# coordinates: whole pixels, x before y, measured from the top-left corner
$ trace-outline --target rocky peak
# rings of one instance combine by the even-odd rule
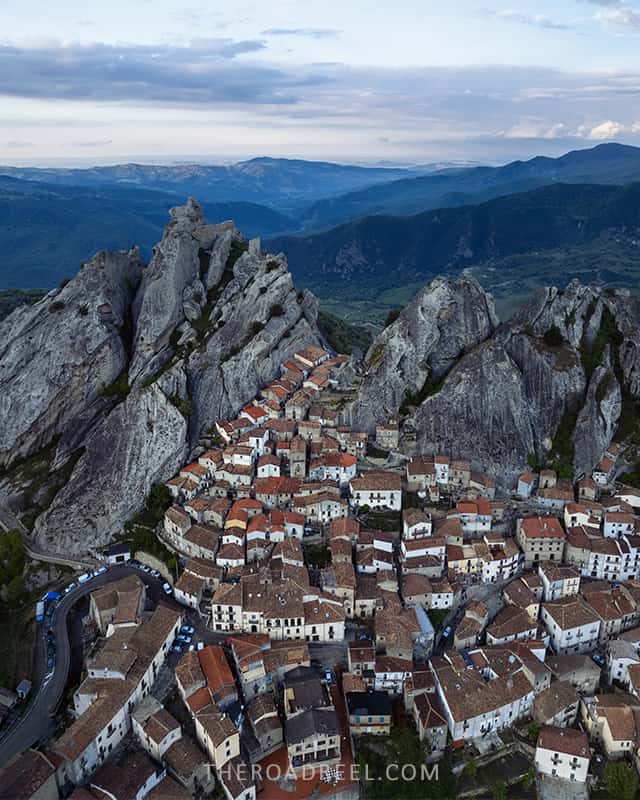
[[[456,280],[435,279],[422,290],[415,297],[373,342],[365,358],[366,370],[359,399],[353,411],[355,422],[370,430],[375,424],[396,415],[400,407],[408,397],[420,395],[439,382],[461,355],[490,336],[498,324],[493,301],[473,277],[462,277]]]
[[[130,307],[141,278],[143,264],[135,247],[132,251],[116,253],[100,252],[82,266],[76,277],[61,288],[51,292],[36,304],[19,308],[0,324],[0,463],[6,463],[19,456],[25,456],[45,445],[55,436],[60,435],[75,418],[97,402],[102,388],[112,383],[125,368],[129,357]]]
[[[507,482],[529,463],[547,463],[568,474],[591,471],[615,433],[623,408],[623,394],[638,397],[639,305],[627,292],[606,290],[573,282],[564,291],[553,287],[539,290],[510,321],[496,329],[490,337],[463,355],[438,386],[405,419],[405,433],[413,439],[419,452],[433,452],[441,449],[488,469]]]
[[[248,243],[232,223],[208,225],[198,204],[191,198],[185,206],[175,209],[148,266],[143,265],[136,250],[126,253],[98,253],[61,291],[52,293],[34,306],[20,308],[2,324],[0,380],[0,458],[6,463],[18,455],[29,455],[56,440],[55,462],[62,463],[81,452],[67,482],[36,521],[37,540],[48,549],[82,553],[105,544],[143,504],[150,486],[174,474],[216,419],[234,414],[276,375],[280,363],[300,348],[321,342],[316,325],[317,307],[312,295],[296,292],[284,256],[262,253],[259,240]]]

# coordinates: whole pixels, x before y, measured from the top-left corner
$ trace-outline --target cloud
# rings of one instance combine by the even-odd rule
[[[262,40],[236,40],[227,38],[193,40],[189,46],[163,45],[62,44],[52,40],[0,45],[0,94],[17,97],[77,100],[154,102],[181,103],[194,105],[219,102],[236,103],[292,103],[296,101],[294,90],[302,85],[322,81],[308,71],[302,76],[296,76],[293,71],[285,72],[276,66],[262,63],[249,63],[238,57],[262,51],[266,46]]]
[[[608,120],[594,127],[590,128],[581,125],[577,132],[577,136],[597,141],[602,141],[615,139],[624,134],[633,134],[640,133],[640,123],[625,124],[612,120]]]
[[[597,18],[604,22],[624,27],[629,27],[640,31],[640,12],[626,5],[620,5],[606,4],[612,6],[603,11],[598,13]]]
[[[564,123],[560,122],[549,125],[548,123],[532,120],[526,120],[519,123],[506,131],[497,134],[509,139],[537,139],[552,140],[565,138],[571,134]]]
[[[640,10],[631,6],[624,0],[585,0],[593,5],[597,5],[605,9],[596,14],[596,19],[602,22],[625,27],[630,27],[640,31]]]
[[[500,160],[536,153],[554,154],[608,138],[639,142],[640,69],[624,71],[572,72],[538,66],[520,67],[514,65],[417,67],[350,66],[339,63],[277,63],[261,38],[242,40],[220,38],[195,40],[188,46],[172,44],[152,45],[65,44],[52,40],[0,44],[0,118],[12,139],[37,142],[41,152],[50,153],[53,141],[64,156],[70,143],[80,139],[83,157],[157,152],[180,153],[261,152],[329,158],[377,157],[442,158],[457,147],[464,158]]]
[[[264,36],[280,36],[303,37],[317,39],[337,38],[340,34],[340,30],[329,28],[321,28],[309,27],[307,28],[272,28],[264,30],[260,33]]]
[[[571,27],[568,24],[552,19],[544,15],[536,14],[509,9],[497,10],[483,9],[480,13],[498,20],[517,23],[549,30],[567,30]]]

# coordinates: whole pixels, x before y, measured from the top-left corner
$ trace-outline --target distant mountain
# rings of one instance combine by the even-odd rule
[[[592,185],[554,185],[472,206],[440,209],[409,217],[369,216],[314,235],[278,237],[268,242],[269,247],[288,256],[290,268],[298,283],[313,290],[321,297],[356,297],[360,302],[387,290],[425,281],[439,274],[457,274],[463,269],[517,254],[536,254],[554,248],[574,247],[594,240],[606,233],[619,232],[624,238],[635,240],[640,236],[640,183],[620,187]],[[501,278],[498,272],[493,279],[497,284]],[[530,263],[527,271],[536,273]]]
[[[571,152],[559,158],[537,157],[525,162],[518,161],[499,167],[477,167],[470,169],[447,169],[424,176],[403,179],[319,201],[310,206],[302,217],[302,226],[308,230],[318,230],[333,226],[350,219],[376,214],[409,215],[436,208],[453,207],[477,203],[497,197],[521,192],[556,183],[587,184],[622,184],[640,180],[640,148],[614,144],[603,144],[591,149]]]
[[[168,210],[177,204],[176,195],[135,188],[104,185],[96,188],[47,184],[0,176],[0,252],[4,253],[0,266],[0,289],[29,288],[54,288],[62,279],[74,276],[82,262],[98,249],[127,249],[134,244],[140,245],[143,255],[149,259],[152,245],[159,239],[166,221]],[[231,219],[250,236],[272,234],[291,229],[292,220],[265,206],[244,202],[204,203],[203,207],[212,223]]]
[[[202,202],[246,201],[271,206],[287,214],[305,207],[319,199],[416,174],[407,169],[393,168],[372,168],[299,160],[268,158],[256,158],[251,160],[223,166],[191,164],[184,164],[172,166],[130,164],[82,169],[44,169],[9,167],[0,167],[0,174],[59,185],[94,187],[112,185],[155,190],[179,195],[181,200],[190,195]]]
[[[26,290],[15,289],[13,290],[0,290],[0,321],[10,314],[14,310],[20,306],[33,304],[44,297],[45,291],[36,289]]]

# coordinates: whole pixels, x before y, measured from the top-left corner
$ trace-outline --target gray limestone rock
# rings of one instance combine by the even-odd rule
[[[461,355],[490,336],[498,323],[492,299],[473,278],[461,278],[455,281],[436,279],[423,289],[410,304],[403,309],[398,318],[374,340],[365,358],[366,369],[359,398],[351,412],[354,423],[370,431],[377,422],[382,422],[397,414],[407,392],[416,393],[421,391],[427,380],[435,382],[441,379]]]
[[[75,424],[79,416],[88,414],[99,399],[99,392],[114,381],[127,367],[131,303],[140,280],[142,267],[137,249],[127,253],[99,253],[82,267],[76,277],[61,289],[50,293],[36,304],[19,308],[0,324],[0,464],[33,452]]]
[[[39,545],[53,551],[76,553],[92,551],[105,545],[142,506],[152,484],[167,480],[192,453],[200,437],[220,417],[234,414],[277,374],[280,363],[300,348],[322,342],[316,325],[317,305],[312,295],[295,291],[284,257],[262,254],[257,239],[250,248],[232,223],[206,225],[199,205],[191,199],[185,207],[176,208],[148,267],[141,264],[138,253],[100,253],[61,291],[53,292],[36,305],[19,309],[2,324],[0,457],[5,463],[14,457],[33,453],[60,435],[55,456],[56,466],[83,449],[68,481],[37,520],[34,534]],[[117,380],[118,391],[102,392]]]

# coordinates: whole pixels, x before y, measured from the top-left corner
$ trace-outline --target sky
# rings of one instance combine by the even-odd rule
[[[162,0],[111,0],[107,3],[73,0],[0,0],[0,163],[69,166],[137,161],[168,163],[176,161],[227,162],[264,155],[361,163],[419,164],[457,160],[501,163],[538,154],[552,155],[609,141],[640,145],[640,0],[453,0],[447,3],[418,0],[373,3],[362,0],[237,0],[233,3]]]

